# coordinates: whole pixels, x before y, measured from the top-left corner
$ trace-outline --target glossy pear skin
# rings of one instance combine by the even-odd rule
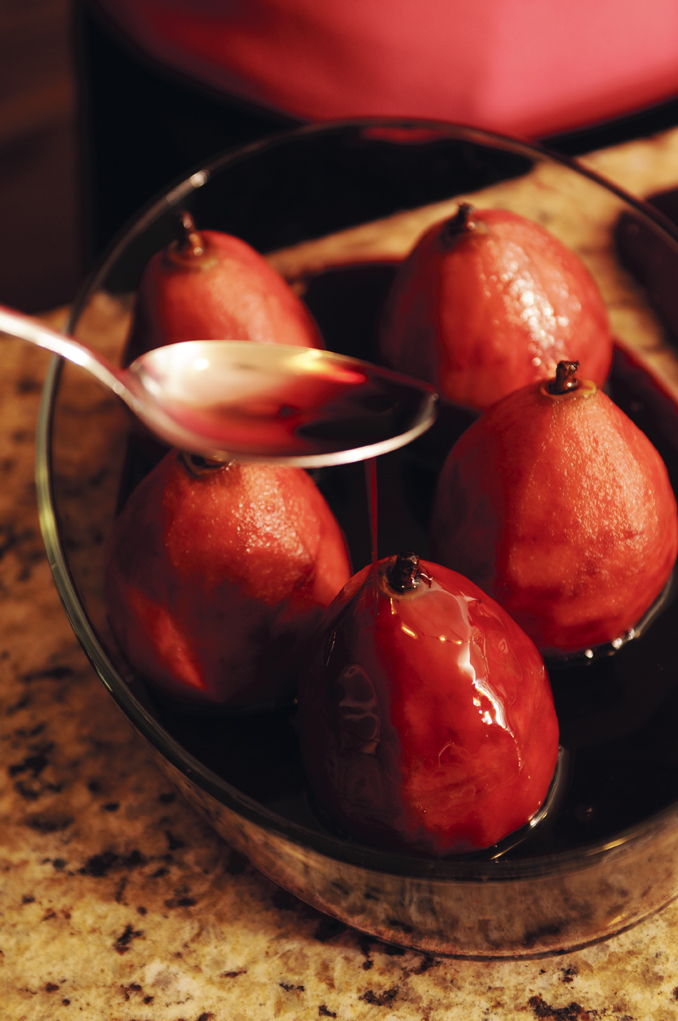
[[[263,257],[244,241],[226,233],[207,230],[197,232],[202,251],[198,254],[179,249],[175,243],[152,257],[145,269],[137,293],[133,321],[124,362],[128,364],[147,351],[161,346],[190,340],[229,339],[323,348],[323,344],[315,322],[303,303],[283,278]]]
[[[486,848],[526,823],[544,801],[554,773],[558,750],[558,726],[544,663],[534,645],[501,608],[464,577],[434,563],[419,562],[431,582],[400,598],[388,593],[369,566],[354,577],[323,616],[320,642],[310,669],[299,681],[299,734],[309,782],[320,804],[342,829],[363,842],[389,849],[443,856]]]
[[[432,541],[436,556],[446,565],[465,574],[496,599],[529,634],[545,655],[581,650],[619,638],[636,625],[661,592],[670,575],[678,549],[676,503],[664,463],[650,441],[612,401],[591,382],[583,382],[577,390],[553,397],[539,384],[520,389],[486,412],[464,433],[450,453],[440,475],[432,520]]]
[[[236,464],[208,469],[196,475],[187,468],[183,455],[171,450],[130,496],[114,526],[109,543],[105,591],[109,622],[128,663],[172,697],[229,706],[283,703],[293,693],[297,654],[321,612],[351,575],[343,534],[319,490],[303,470]]]
[[[523,385],[549,377],[563,358],[580,361],[583,375],[603,385],[612,361],[612,343],[606,307],[595,281],[578,256],[538,224],[505,209],[475,210],[462,204],[461,210],[470,209],[465,222],[454,226],[456,218],[434,225],[425,233],[400,268],[388,298],[381,327],[380,351],[384,361],[395,369],[430,381],[446,399],[481,411]]]

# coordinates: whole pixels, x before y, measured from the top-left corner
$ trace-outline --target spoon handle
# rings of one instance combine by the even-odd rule
[[[0,305],[0,332],[21,339],[52,352],[71,362],[80,366],[92,374],[104,385],[123,398],[126,387],[120,377],[120,371],[93,349],[70,336],[55,331],[33,318]]]

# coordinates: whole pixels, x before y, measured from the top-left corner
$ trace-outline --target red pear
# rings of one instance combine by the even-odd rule
[[[137,292],[134,316],[125,357],[125,365],[147,351],[161,346],[189,340],[232,339],[310,347],[324,347],[318,329],[306,307],[283,278],[263,257],[244,241],[225,233],[208,230],[198,232],[190,215],[184,211],[177,220],[177,240],[152,257],[145,269]]]
[[[401,371],[430,381],[448,400],[482,410],[524,384],[550,377],[560,359],[578,359],[586,376],[602,386],[611,366],[612,344],[606,307],[594,280],[578,256],[537,223],[504,209],[478,210],[463,202],[455,216],[428,229],[399,270],[388,298],[381,327],[381,354],[386,363]]]
[[[533,639],[545,655],[572,652],[619,640],[636,625],[661,592],[672,571],[678,549],[678,524],[675,499],[662,458],[648,439],[593,382],[576,379],[576,363],[561,362],[555,381],[523,387],[487,411],[463,434],[450,453],[440,475],[432,520],[434,554],[446,565],[467,575],[501,604]]]
[[[109,621],[122,652],[133,667],[172,696],[231,707],[282,703],[293,693],[297,655],[311,628],[351,574],[342,532],[318,489],[304,470],[241,464],[219,465],[171,450],[130,496],[111,532],[105,590]]]
[[[323,616],[316,654],[309,671],[299,681],[299,734],[309,782],[322,807],[346,832],[365,842],[393,850],[421,852],[437,856],[488,848],[526,823],[542,805],[553,777],[558,751],[558,725],[544,663],[533,643],[497,604],[461,575],[408,553],[386,559],[354,576]]]

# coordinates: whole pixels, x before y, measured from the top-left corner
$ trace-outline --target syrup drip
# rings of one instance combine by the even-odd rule
[[[377,612],[378,600],[377,577],[378,547],[378,537],[377,532],[378,514],[376,457],[364,460],[365,482],[367,497],[368,522],[370,531],[371,569],[375,616]]]

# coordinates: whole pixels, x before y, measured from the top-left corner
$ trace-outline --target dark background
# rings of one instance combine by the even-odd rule
[[[75,89],[70,47],[70,0],[0,0],[0,233],[0,301],[32,312],[67,300],[72,295],[80,275],[77,164],[75,124]]]
[[[293,120],[222,99],[158,68],[129,46],[81,0],[0,0],[0,220],[3,235],[0,246],[0,301],[34,313],[70,301],[88,267],[130,216],[162,187],[214,153],[295,125]],[[678,99],[607,124],[545,140],[553,147],[572,156],[678,125]]]

